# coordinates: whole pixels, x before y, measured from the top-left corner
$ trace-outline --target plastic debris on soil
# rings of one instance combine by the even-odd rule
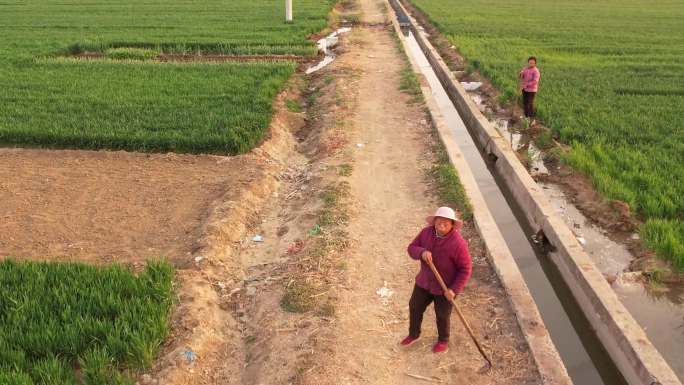
[[[236,288],[234,288],[227,294],[230,296],[231,296],[241,291],[243,289],[239,287]]]
[[[319,70],[334,61],[335,57],[333,56],[325,56],[325,58],[321,60],[318,64],[307,69],[306,72],[307,75]]]
[[[528,147],[528,155],[530,159],[530,163],[529,167],[531,175],[548,175],[549,172],[544,163],[543,156],[543,152],[539,149],[533,144],[529,142]]]
[[[315,65],[308,68],[305,72],[308,75],[317,71],[331,63],[335,59],[336,55],[334,53],[331,49],[338,44],[339,40],[339,35],[352,31],[350,27],[344,27],[338,29],[327,36],[317,41],[318,48],[325,56],[320,62]]]
[[[529,161],[528,169],[531,175],[548,175],[549,172],[544,163],[544,152],[537,148],[526,134],[519,132],[514,132],[509,125],[507,119],[495,119],[493,122],[496,129],[510,144],[513,150],[518,151],[526,147],[527,157]],[[492,112],[487,106],[482,95],[472,92],[482,86],[482,82],[461,82],[470,97],[482,113]]]
[[[300,252],[303,248],[304,247],[304,243],[303,241],[299,239],[289,245],[287,251],[288,254],[296,254]]]
[[[308,233],[312,236],[318,235],[320,233],[322,229],[320,225],[319,224],[315,224],[312,229],[310,229]]]
[[[379,297],[381,302],[385,305],[387,305],[391,296],[393,295],[393,291],[387,287],[387,283],[385,280],[383,287],[379,288],[376,292],[376,293]]]
[[[466,91],[474,91],[478,89],[482,86],[482,82],[461,82],[461,84],[465,90]]]
[[[188,349],[182,353],[181,354],[185,359],[187,363],[192,364],[196,362],[197,358],[197,354],[190,349]]]

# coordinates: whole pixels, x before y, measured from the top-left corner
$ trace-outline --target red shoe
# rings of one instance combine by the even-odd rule
[[[419,339],[419,337],[415,338],[414,338],[410,336],[405,337],[400,343],[400,345],[405,346],[409,346],[411,345]]]
[[[448,349],[448,342],[440,341],[433,346],[433,353],[442,353],[447,351]]]

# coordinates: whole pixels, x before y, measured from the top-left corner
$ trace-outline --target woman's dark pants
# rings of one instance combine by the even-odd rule
[[[434,302],[438,333],[438,340],[446,343],[449,339],[450,333],[450,318],[453,305],[444,295],[433,295],[427,290],[415,285],[409,304],[410,318],[409,335],[414,338],[419,338],[421,331],[421,326],[424,312],[430,303]]]
[[[531,118],[535,116],[535,112],[534,101],[536,94],[536,92],[528,92],[523,90],[522,92],[523,100],[524,112],[525,116]]]

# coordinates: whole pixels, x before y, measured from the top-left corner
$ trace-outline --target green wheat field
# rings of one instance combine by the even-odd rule
[[[78,263],[19,262],[4,260],[0,264],[0,385],[133,385],[135,370],[149,367],[168,332],[168,318],[172,300],[173,269],[167,262],[149,262],[144,271],[137,275],[118,265],[99,268]]]
[[[293,23],[284,23],[284,3],[280,0],[209,0],[200,2],[111,0],[29,1],[6,0],[0,3],[0,146],[99,149],[116,149],[143,151],[233,154],[246,152],[261,140],[270,121],[274,97],[294,71],[294,62],[228,64],[214,63],[162,63],[149,60],[154,53],[291,54],[309,57],[316,55],[316,47],[307,37],[326,28],[331,0],[297,0],[297,17]],[[68,56],[83,52],[105,53],[104,60],[78,60]]]
[[[538,100],[538,115],[543,122],[559,134],[561,141],[571,145],[572,150],[565,160],[572,166],[590,176],[596,189],[609,198],[626,201],[644,222],[640,232],[650,247],[684,271],[684,21],[684,3],[680,0],[649,1],[645,0],[566,0],[553,1],[531,0],[409,0],[426,14],[467,59],[472,67],[490,79],[502,92],[503,101],[514,101],[517,95],[517,72],[531,55],[537,55],[542,75]]]

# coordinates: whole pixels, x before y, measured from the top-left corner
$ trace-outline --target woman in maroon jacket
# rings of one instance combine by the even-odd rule
[[[452,307],[451,299],[461,292],[471,275],[472,265],[467,243],[460,234],[462,223],[456,216],[453,209],[446,207],[440,207],[434,215],[427,218],[429,226],[423,229],[408,247],[408,252],[411,258],[422,261],[409,304],[410,320],[409,335],[401,341],[401,345],[408,346],[415,342],[420,336],[423,314],[430,303],[434,302],[438,333],[438,340],[433,348],[433,352],[438,353],[447,351],[450,331],[450,318]],[[432,262],[440,273],[449,289],[444,293],[427,262]]]

